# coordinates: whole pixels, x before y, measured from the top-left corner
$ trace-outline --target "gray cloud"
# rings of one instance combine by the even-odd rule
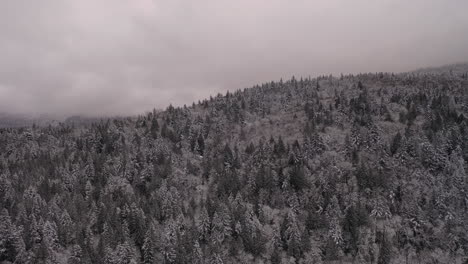
[[[320,1],[252,0],[227,1],[223,0],[202,0],[198,1],[178,0],[165,1],[155,0],[47,0],[37,1],[15,0],[0,2],[0,111],[24,113],[101,114],[133,114],[156,108],[166,107],[170,103],[181,105],[224,91],[247,87],[259,83],[291,76],[386,71],[405,71],[420,67],[468,60],[468,2],[464,0],[380,0],[324,0]]]

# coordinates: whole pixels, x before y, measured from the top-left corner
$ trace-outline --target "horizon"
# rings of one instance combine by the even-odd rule
[[[420,67],[406,71],[396,72],[388,71],[366,72],[344,73],[334,73],[325,74],[327,73],[311,76],[312,75],[304,76],[298,76],[280,77],[279,79],[271,80],[267,80],[244,87],[230,90],[220,91],[206,96],[202,98],[197,98],[188,103],[176,104],[169,102],[165,105],[161,107],[155,107],[134,113],[124,113],[120,114],[116,113],[110,114],[104,114],[96,112],[94,113],[81,113],[79,112],[67,114],[52,113],[32,111],[33,112],[14,112],[0,111],[0,118],[3,114],[8,117],[14,117],[30,119],[49,119],[60,122],[63,122],[70,118],[76,118],[74,117],[94,119],[95,118],[102,118],[107,119],[118,118],[135,117],[146,114],[155,110],[158,111],[165,111],[169,106],[178,107],[182,107],[186,106],[189,107],[200,102],[200,101],[207,100],[211,97],[215,97],[220,94],[224,96],[228,92],[233,92],[240,90],[255,88],[255,86],[271,82],[288,81],[292,79],[293,77],[297,79],[305,79],[309,78],[314,79],[326,76],[332,76],[336,78],[340,75],[348,76],[349,75],[353,76],[363,74],[375,74],[379,73],[390,74],[406,74],[417,73],[419,71],[431,70],[433,69],[438,70],[443,68],[468,65],[468,61],[466,62],[459,62],[439,65]]]
[[[420,71],[450,67],[468,65],[468,61],[466,62],[459,62],[439,65],[420,67],[406,71],[398,72],[387,71],[379,72],[380,71],[374,72],[369,71],[367,72],[343,73],[332,73],[326,74],[326,73],[318,75],[298,76],[280,77],[279,79],[271,80],[267,80],[244,87],[230,90],[220,91],[206,96],[202,98],[197,98],[188,103],[176,104],[169,102],[161,107],[155,107],[134,113],[124,113],[120,114],[116,113],[110,114],[104,114],[96,112],[94,113],[81,113],[79,112],[67,114],[50,113],[33,111],[24,113],[14,112],[0,111],[0,116],[3,115],[21,118],[34,119],[39,119],[43,118],[61,122],[68,120],[66,119],[76,117],[93,119],[94,118],[117,118],[136,117],[140,115],[144,115],[155,110],[158,111],[165,111],[169,106],[178,107],[185,107],[183,106],[191,107],[193,103],[194,105],[201,101],[209,99],[211,97],[215,97],[219,94],[225,95],[228,92],[234,92],[238,90],[249,89],[253,88],[256,86],[271,82],[279,82],[280,80],[287,81],[293,78],[299,79],[303,78],[305,79],[309,78],[314,79],[325,76],[330,76],[337,77],[340,75],[346,75],[373,74],[379,73],[396,74],[418,73],[416,72]]]
[[[92,116],[122,116],[137,115],[155,108],[164,109],[170,104],[177,106],[189,105],[212,95],[242,89],[273,80],[287,79],[293,76],[311,76],[351,74],[370,72],[391,72],[398,73],[468,61],[468,17],[463,13],[468,7],[468,2],[457,0],[443,2],[435,1],[381,1],[361,0],[350,2],[342,0],[291,3],[281,0],[239,1],[235,2],[206,0],[195,3],[179,0],[168,3],[160,0],[139,0],[130,2],[105,0],[92,1],[46,0],[39,3],[29,3],[25,0],[0,3],[0,108],[0,112],[31,115]]]

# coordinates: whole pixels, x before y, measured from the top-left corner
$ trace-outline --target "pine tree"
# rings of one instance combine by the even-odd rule
[[[201,210],[200,215],[197,222],[197,227],[200,237],[200,238],[202,241],[206,241],[208,238],[211,226],[209,217],[207,211],[205,207],[204,206]]]
[[[36,217],[32,213],[29,227],[29,237],[28,241],[30,241],[31,247],[32,247],[38,244],[42,241],[41,232],[40,226],[39,225],[36,220]]]
[[[131,264],[135,263],[135,255],[131,246],[129,242],[125,241],[124,243],[118,245],[115,251],[116,251],[116,255],[118,260],[118,264]]]
[[[151,131],[151,136],[153,139],[157,139],[157,135],[159,131],[159,124],[156,117],[154,115],[151,123],[150,133]]]
[[[115,245],[114,242],[115,242],[113,239],[113,235],[112,231],[107,222],[104,222],[103,227],[103,231],[101,235],[101,239],[103,244],[107,246],[110,245],[110,246]]]
[[[343,241],[343,233],[341,224],[341,220],[343,216],[338,200],[336,196],[333,196],[327,208],[326,214],[329,222],[329,233],[328,235],[330,239],[330,242],[335,246],[331,247],[335,250],[334,251],[336,250],[338,246],[342,245]],[[336,253],[340,252],[338,250]]]
[[[78,245],[74,245],[72,248],[71,256],[68,259],[67,263],[70,264],[77,264],[82,263],[82,250],[80,246]]]
[[[389,241],[385,234],[384,233],[380,246],[379,255],[377,263],[380,264],[389,264],[391,260],[391,246]]]
[[[21,237],[20,231],[12,222],[8,212],[5,208],[0,214],[0,262],[7,261],[14,262],[18,254],[25,250],[25,246],[23,241]]]
[[[214,254],[212,258],[211,259],[210,264],[224,264],[224,262],[222,258],[219,254]]]
[[[193,253],[192,260],[194,264],[202,264],[204,263],[204,259],[203,252],[198,241],[199,240],[195,240],[194,246],[193,249]]]
[[[113,250],[109,247],[106,247],[105,252],[104,260],[104,264],[117,264],[118,262],[117,257]]]
[[[58,247],[58,242],[57,227],[55,223],[55,222],[47,220],[44,224],[42,231],[43,237],[43,239],[48,248],[51,249],[56,250]]]
[[[401,145],[402,137],[400,133],[398,132],[393,139],[390,146],[390,151],[392,155],[393,156],[397,151],[400,147]]]
[[[146,231],[144,242],[142,247],[143,253],[143,263],[147,264],[151,264],[155,262],[155,244],[153,239],[153,235],[152,228],[148,228],[147,233]]]
[[[232,232],[232,219],[229,210],[225,204],[223,204],[221,208],[220,217],[221,218],[224,237],[228,237],[231,236]]]
[[[162,248],[161,250],[164,258],[167,263],[172,263],[175,261],[176,257],[176,242],[177,237],[176,230],[174,223],[171,222],[165,227],[163,235],[163,243]]]
[[[205,148],[205,144],[204,139],[202,133],[199,133],[197,140],[197,142],[196,147],[197,145],[196,151],[197,151],[199,155],[203,156],[204,154]]]
[[[86,181],[85,190],[85,199],[87,200],[91,199],[91,195],[93,190],[93,187],[90,181],[88,180]]]
[[[298,221],[297,217],[293,210],[289,210],[288,213],[286,220],[287,221],[285,233],[285,238],[287,242],[288,253],[293,256],[297,258],[300,256],[301,252],[301,234],[300,225]]]
[[[73,222],[67,210],[64,210],[60,216],[58,228],[58,235],[59,239],[63,246],[69,243],[70,243],[73,237]]]
[[[332,240],[334,244],[339,245],[343,244],[342,228],[337,218],[333,218],[330,223],[329,236]]]
[[[212,233],[211,237],[213,238],[212,240],[215,244],[219,245],[223,242],[224,238],[224,225],[222,221],[222,219],[219,215],[218,212],[215,212],[213,216],[212,223]]]

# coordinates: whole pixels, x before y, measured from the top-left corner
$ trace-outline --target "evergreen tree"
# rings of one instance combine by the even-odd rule
[[[20,230],[18,230],[16,226],[12,223],[10,216],[7,210],[4,208],[0,214],[0,261],[7,261],[14,262],[18,254],[25,250],[25,246],[23,241],[21,237]]]
[[[211,226],[209,217],[207,211],[205,207],[203,207],[200,213],[200,215],[198,219],[197,226],[198,232],[202,241],[207,241],[210,231]]]
[[[159,130],[159,124],[156,117],[153,117],[151,124],[151,126],[150,130],[151,136],[153,139],[157,139],[157,137]]]
[[[145,236],[144,242],[142,247],[143,253],[143,263],[148,264],[156,263],[155,262],[155,244],[153,238],[153,234],[154,234],[151,228],[149,228],[146,233]]]
[[[379,255],[377,263],[380,264],[386,264],[391,263],[391,246],[386,235],[383,235],[383,238],[380,245]]]
[[[78,245],[74,245],[72,249],[72,251],[71,255],[68,259],[67,263],[70,264],[77,264],[82,263],[82,250],[80,246]]]
[[[393,139],[390,146],[390,151],[393,156],[401,146],[402,137],[400,133],[398,132]]]

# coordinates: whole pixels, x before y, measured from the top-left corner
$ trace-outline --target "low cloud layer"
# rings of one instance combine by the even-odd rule
[[[79,0],[15,0],[0,2],[0,112],[106,115],[141,113],[154,107],[163,108],[170,104],[182,105],[217,93],[251,86],[255,84],[292,76],[385,71],[404,71],[426,66],[432,66],[468,60],[468,1],[464,0],[380,0],[323,0],[319,1],[253,0],[226,1],[222,0],[202,0],[198,1],[180,0]]]

